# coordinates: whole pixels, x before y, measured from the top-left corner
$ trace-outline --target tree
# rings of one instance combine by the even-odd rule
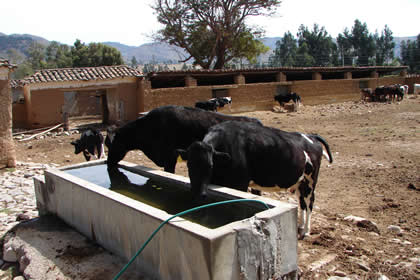
[[[340,56],[342,66],[351,66],[353,62],[353,48],[351,40],[351,35],[347,28],[345,28],[344,33],[345,34],[339,34],[337,38],[337,43],[339,58]]]
[[[385,27],[380,36],[376,33],[374,37],[376,42],[376,65],[380,65],[380,66],[391,63],[393,58],[394,58],[394,50],[395,44],[393,41],[392,31],[389,29],[387,25],[385,25]]]
[[[59,68],[72,67],[73,62],[69,46],[62,44],[59,43],[55,41],[53,41],[47,46],[45,56],[46,64],[46,68]]]
[[[279,41],[276,42],[276,47],[273,53],[269,58],[269,63],[271,67],[290,66],[295,66],[296,57],[297,53],[297,41],[292,34],[288,30],[288,32],[284,34],[283,38]]]
[[[110,47],[101,43],[91,43],[87,46],[78,39],[77,39],[74,45],[71,49],[71,51],[73,62],[73,67],[95,67],[102,66],[119,65],[123,64],[123,60],[120,52],[116,48]]]
[[[314,24],[313,30],[309,30],[305,25],[301,25],[298,30],[298,43],[300,49],[305,43],[304,49],[298,51],[310,60],[313,60],[313,66],[328,66],[332,64],[334,49],[336,49],[336,46],[331,37],[325,29],[324,27],[319,28],[318,24]]]
[[[420,34],[418,34],[417,39],[417,40],[413,42],[410,40],[406,41],[408,42],[402,41],[401,44],[401,59],[403,64],[409,66],[409,72],[412,73],[420,73]]]
[[[78,39],[77,38],[73,46],[71,48],[71,52],[73,63],[73,67],[84,67],[89,66],[88,51],[88,47]]]
[[[6,53],[7,53],[7,57],[9,61],[13,64],[19,64],[23,62],[24,60],[23,56],[15,49],[13,47],[12,49],[8,49]]]
[[[44,58],[45,60],[45,46],[42,45],[34,41],[31,45],[28,52],[29,53],[28,60],[28,61],[33,69],[37,70],[45,68],[46,64]]]
[[[309,47],[307,43],[305,42],[303,42],[299,47],[297,51],[295,66],[302,67],[310,67],[314,66],[315,62],[315,60],[309,53]]]
[[[357,18],[352,29],[351,38],[352,47],[353,45],[354,54],[357,58],[357,64],[360,66],[365,66],[369,65],[369,59],[374,56],[375,52],[375,43],[374,36],[369,33],[366,23],[361,23]]]
[[[258,39],[262,36],[262,31],[254,27],[250,27],[245,24],[245,20],[251,16],[266,15],[271,15],[282,2],[278,0],[250,0],[244,1],[232,0],[155,0],[154,8],[159,22],[164,25],[163,29],[159,30],[155,37],[159,41],[165,42],[182,48],[190,55],[182,63],[194,58],[194,65],[199,65],[205,69],[221,69],[234,58],[244,57],[251,61],[266,50]]]
[[[131,66],[133,67],[137,67],[138,65],[138,64],[137,60],[135,56],[132,56],[131,62]]]

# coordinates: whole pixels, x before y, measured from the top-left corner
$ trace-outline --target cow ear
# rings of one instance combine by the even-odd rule
[[[226,164],[230,163],[231,159],[231,157],[228,153],[215,151],[213,155],[213,159],[218,163],[222,164]]]
[[[73,141],[69,144],[76,146],[78,144],[74,141]]]
[[[176,156],[182,156],[180,157],[184,160],[187,160],[188,158],[188,154],[186,150],[182,149],[177,149],[175,150]]]

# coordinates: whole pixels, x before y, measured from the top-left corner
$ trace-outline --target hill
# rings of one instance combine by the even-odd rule
[[[114,47],[120,51],[126,63],[130,63],[132,58],[134,56],[139,64],[152,63],[179,63],[177,62],[184,59],[188,56],[181,48],[175,47],[165,43],[148,43],[138,46],[130,46],[115,42],[102,42],[109,46]],[[9,58],[8,50],[14,50],[17,55],[25,58],[28,54],[28,50],[31,44],[35,42],[45,45],[47,45],[51,42],[41,37],[28,34],[17,34],[7,35],[0,32],[0,57]],[[276,42],[282,38],[280,37],[267,37],[262,39],[262,42],[271,49],[271,50],[259,58],[259,62],[265,62],[275,48]],[[416,36],[409,37],[393,37],[396,44],[395,51],[395,56],[400,57],[400,45],[403,40],[416,40]]]
[[[0,33],[0,57],[8,57],[9,55],[7,54],[8,50],[15,50],[18,55],[22,56],[22,58],[27,57],[29,48],[34,41],[45,46],[49,44],[50,42],[44,38],[28,34],[15,34],[7,35],[3,33]]]

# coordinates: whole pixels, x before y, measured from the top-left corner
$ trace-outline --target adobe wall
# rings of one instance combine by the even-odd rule
[[[138,113],[137,106],[137,83],[133,83],[129,84],[121,84],[117,86],[116,93],[118,97],[119,100],[123,102],[123,112],[121,116],[122,117],[122,121],[132,120],[136,118]]]
[[[405,78],[405,83],[403,83],[409,86],[409,90],[408,93],[412,94],[413,92],[414,83],[415,84],[420,84],[420,75],[415,75],[417,76],[413,76]]]
[[[10,75],[8,67],[0,67],[0,133],[0,168],[9,167],[16,167],[16,157],[14,143],[12,136],[12,96],[9,84]]]
[[[13,128],[24,128],[27,126],[26,123],[27,121],[26,108],[24,103],[13,103],[12,107],[13,119]]]
[[[231,113],[235,113],[262,110],[270,110],[279,103],[274,101],[274,96],[281,88],[285,88],[290,92],[297,92],[302,98],[303,105],[312,105],[334,103],[360,100],[360,88],[368,87],[375,88],[382,85],[397,84],[404,84],[406,78],[398,76],[382,78],[348,79],[324,80],[313,80],[284,82],[245,84],[218,86],[208,86],[177,88],[149,89],[145,91],[144,102],[146,111],[160,106],[172,104],[173,105],[194,106],[195,102],[200,101],[207,100],[213,97],[212,92],[213,89],[224,89],[228,90],[227,95],[232,97],[232,108]],[[226,107],[219,111],[228,113],[229,109]]]
[[[43,90],[31,91],[31,111],[28,115],[28,121],[29,127],[33,128],[40,127],[57,124],[62,122],[62,110],[64,103],[64,92],[58,91],[55,89],[51,89],[47,90]]]
[[[296,92],[301,96],[302,100],[302,104],[306,105],[310,105],[325,104],[349,101],[361,99],[360,98],[359,80],[318,80],[314,81],[294,81],[291,87],[291,92]]]
[[[176,105],[189,106],[194,107],[195,102],[202,100],[207,100],[212,98],[212,87],[202,86],[204,87],[178,88],[167,88],[161,89],[145,90],[144,97],[144,111],[149,111],[157,107],[165,105]]]

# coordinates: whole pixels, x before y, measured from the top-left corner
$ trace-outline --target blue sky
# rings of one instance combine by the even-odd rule
[[[48,40],[53,40],[72,45],[77,38],[86,43],[112,41],[132,46],[137,46],[151,41],[150,34],[160,29],[153,11],[149,6],[155,0],[121,0],[117,1],[103,0],[83,0],[64,1],[42,0],[38,1],[28,0],[14,0],[12,1],[2,1],[2,12],[0,18],[0,32],[7,34],[24,33],[40,36]],[[266,36],[273,37],[281,37],[288,31],[295,35],[300,25],[302,24],[312,29],[314,23],[324,26],[330,35],[334,37],[343,32],[345,27],[351,29],[356,18],[367,24],[369,31],[373,34],[377,29],[380,33],[386,24],[392,30],[394,37],[415,36],[420,33],[419,13],[420,9],[420,0],[354,0],[350,1],[334,0],[283,0],[276,16],[270,18],[258,17],[252,18],[248,23],[258,25],[266,30]]]

